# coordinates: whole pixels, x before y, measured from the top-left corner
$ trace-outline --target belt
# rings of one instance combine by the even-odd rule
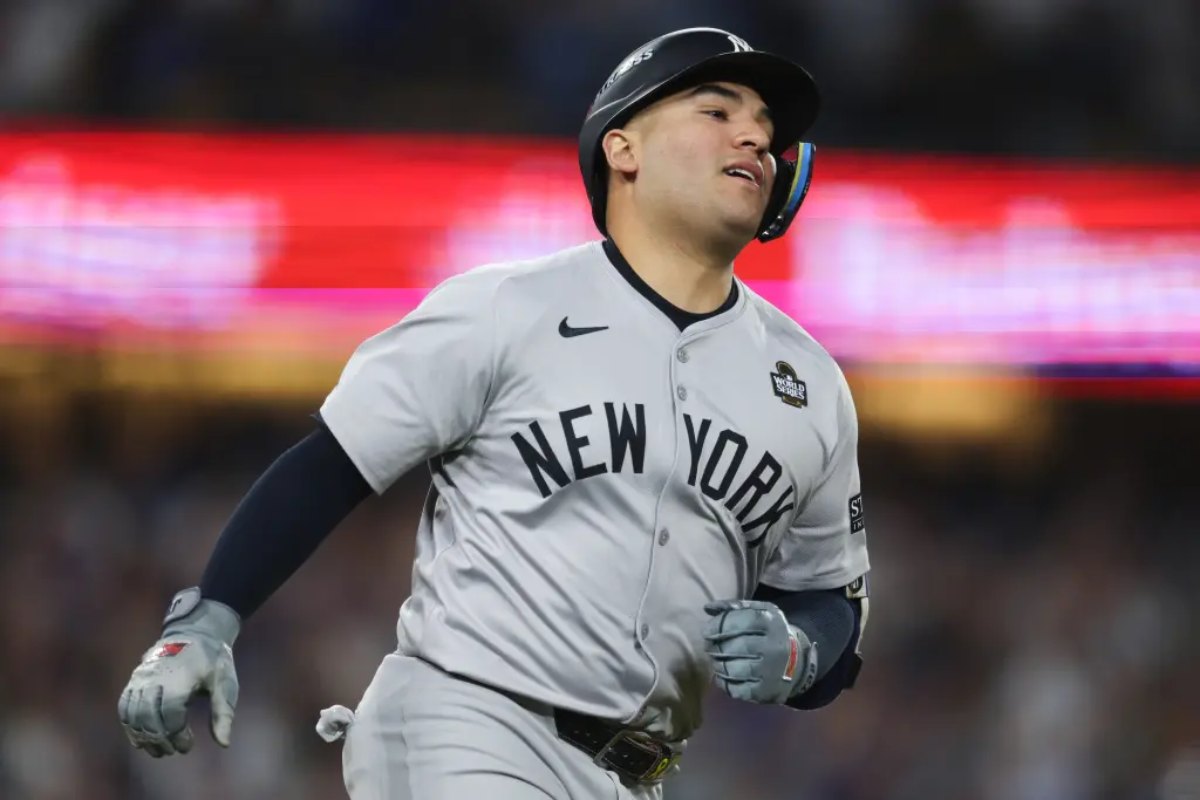
[[[554,714],[558,736],[589,755],[596,764],[611,770],[630,783],[655,783],[663,779],[672,766],[677,763],[682,754],[666,742],[655,738],[646,733],[626,728],[615,722],[556,708]]]

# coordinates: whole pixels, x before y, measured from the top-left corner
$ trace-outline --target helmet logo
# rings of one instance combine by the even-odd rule
[[[733,34],[727,34],[727,37],[732,45],[735,52],[747,52],[752,51],[751,46],[743,39]]]
[[[634,67],[648,60],[653,56],[655,51],[653,46],[648,46],[633,53],[620,63],[603,85],[598,95],[610,88],[615,81]]]

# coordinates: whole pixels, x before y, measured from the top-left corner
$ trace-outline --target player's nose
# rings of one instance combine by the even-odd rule
[[[736,139],[736,145],[739,150],[753,150],[760,159],[768,152],[771,139],[770,133],[759,121],[748,119],[739,127]]]

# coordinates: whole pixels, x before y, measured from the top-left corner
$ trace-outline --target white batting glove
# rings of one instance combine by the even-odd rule
[[[164,622],[163,635],[142,657],[120,698],[118,712],[126,734],[133,746],[157,757],[190,751],[195,741],[187,720],[187,708],[192,699],[199,694],[209,695],[211,705],[211,735],[220,746],[228,748],[239,688],[231,649],[240,629],[240,618],[232,609],[216,601],[201,599],[199,589],[191,588],[176,594]]]
[[[753,600],[728,600],[708,603],[704,607],[710,618],[705,628],[706,651],[714,664],[714,677],[719,688],[734,698],[761,704],[782,704],[809,689],[815,681],[817,670],[817,647],[802,630],[790,624],[782,610],[770,602]]]

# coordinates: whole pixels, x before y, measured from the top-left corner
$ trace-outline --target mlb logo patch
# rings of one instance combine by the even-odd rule
[[[799,379],[793,367],[784,361],[777,361],[776,366],[776,372],[771,373],[773,393],[785,403],[796,408],[802,408],[807,406],[807,390],[805,382]]]

